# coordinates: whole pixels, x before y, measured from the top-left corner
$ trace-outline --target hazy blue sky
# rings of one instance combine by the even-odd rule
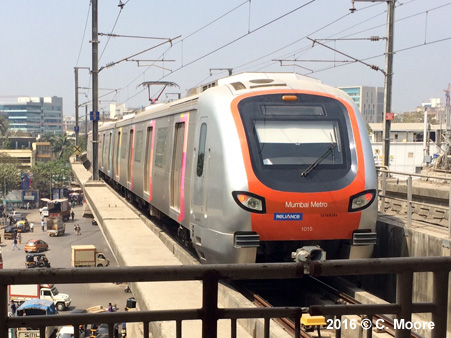
[[[180,38],[130,59],[139,60],[167,60],[163,62],[147,62],[125,61],[104,69],[99,73],[100,101],[99,107],[107,111],[111,101],[137,107],[148,105],[147,90],[139,85],[145,81],[174,81],[181,89],[171,88],[166,92],[181,92],[183,96],[189,88],[226,76],[226,72],[214,71],[210,74],[210,68],[233,68],[234,73],[249,71],[293,71],[317,78],[332,86],[348,86],[353,85],[384,86],[384,74],[359,63],[341,63],[348,58],[319,45],[313,47],[307,37],[315,39],[353,39],[347,40],[321,41],[331,47],[369,64],[385,69],[385,40],[370,42],[366,38],[386,35],[386,3],[355,1],[357,12],[350,14],[351,0],[232,0],[224,1],[204,0],[176,1],[122,0],[125,5],[120,11],[119,0],[99,0],[99,32],[121,35],[166,38]],[[2,1],[0,12],[0,102],[7,96],[63,96],[65,115],[73,115],[75,98],[74,67],[91,67],[91,8],[89,0],[17,0]],[[397,0],[394,47],[393,112],[413,111],[421,103],[437,97],[444,101],[443,91],[451,80],[451,1],[439,0]],[[121,60],[165,42],[160,40],[99,36],[99,67]],[[88,70],[79,70],[79,87],[89,87],[91,83]],[[91,91],[80,89],[80,104],[91,99]],[[282,66],[274,59],[299,60],[295,66]],[[337,62],[313,62],[304,60],[331,61]],[[283,64],[294,64],[288,60]]]

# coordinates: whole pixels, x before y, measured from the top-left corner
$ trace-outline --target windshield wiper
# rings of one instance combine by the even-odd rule
[[[334,143],[331,143],[330,147],[326,150],[326,152],[313,163],[303,172],[302,171],[301,176],[305,177],[312,171],[325,159],[329,156],[329,154],[333,153],[333,151],[336,146]]]

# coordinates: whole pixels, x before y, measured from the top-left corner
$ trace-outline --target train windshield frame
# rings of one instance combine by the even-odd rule
[[[248,143],[252,166],[255,174],[262,183],[276,190],[305,192],[310,191],[321,191],[326,189],[340,189],[348,184],[356,176],[352,169],[351,162],[356,159],[355,148],[348,112],[343,104],[337,100],[329,97],[309,94],[296,94],[297,101],[284,102],[281,94],[268,94],[245,98],[239,102],[238,107],[245,131]],[[307,170],[309,175],[303,175]]]

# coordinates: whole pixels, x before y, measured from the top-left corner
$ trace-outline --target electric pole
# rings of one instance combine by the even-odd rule
[[[392,97],[392,88],[393,66],[393,55],[394,33],[394,20],[395,0],[388,0],[387,3],[387,31],[386,54],[386,68],[384,96],[384,118],[385,122],[384,133],[384,161],[383,165],[389,166],[390,152],[390,144],[391,122],[393,115],[387,113],[391,113]]]
[[[392,88],[393,66],[394,26],[394,18],[395,4],[396,0],[352,0],[352,7],[349,11],[353,12],[356,10],[354,6],[354,1],[367,2],[387,2],[387,33],[386,52],[385,54],[386,58],[384,90],[384,102],[383,121],[385,121],[384,128],[384,161],[382,165],[389,166],[390,152],[390,144],[391,122],[393,115],[391,111],[392,99]]]
[[[92,96],[92,122],[93,120],[92,129],[92,152],[93,156],[92,173],[92,179],[95,181],[99,180],[98,165],[98,120],[99,116],[98,109],[98,42],[98,0],[92,0],[92,68],[93,89]]]
[[[79,138],[78,140],[79,134],[79,124],[78,120],[79,116],[79,110],[78,112],[79,107],[78,94],[78,68],[74,66],[75,78],[75,125],[74,129],[75,133],[75,147],[78,148],[79,144]],[[80,161],[79,160],[79,156],[77,150],[76,152],[76,162]]]

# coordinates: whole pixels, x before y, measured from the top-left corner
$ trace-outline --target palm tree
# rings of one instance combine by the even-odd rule
[[[54,135],[52,145],[53,149],[53,153],[57,154],[57,159],[61,159],[66,148],[71,146],[71,140],[69,139],[68,138],[66,134],[63,134],[59,135]]]

